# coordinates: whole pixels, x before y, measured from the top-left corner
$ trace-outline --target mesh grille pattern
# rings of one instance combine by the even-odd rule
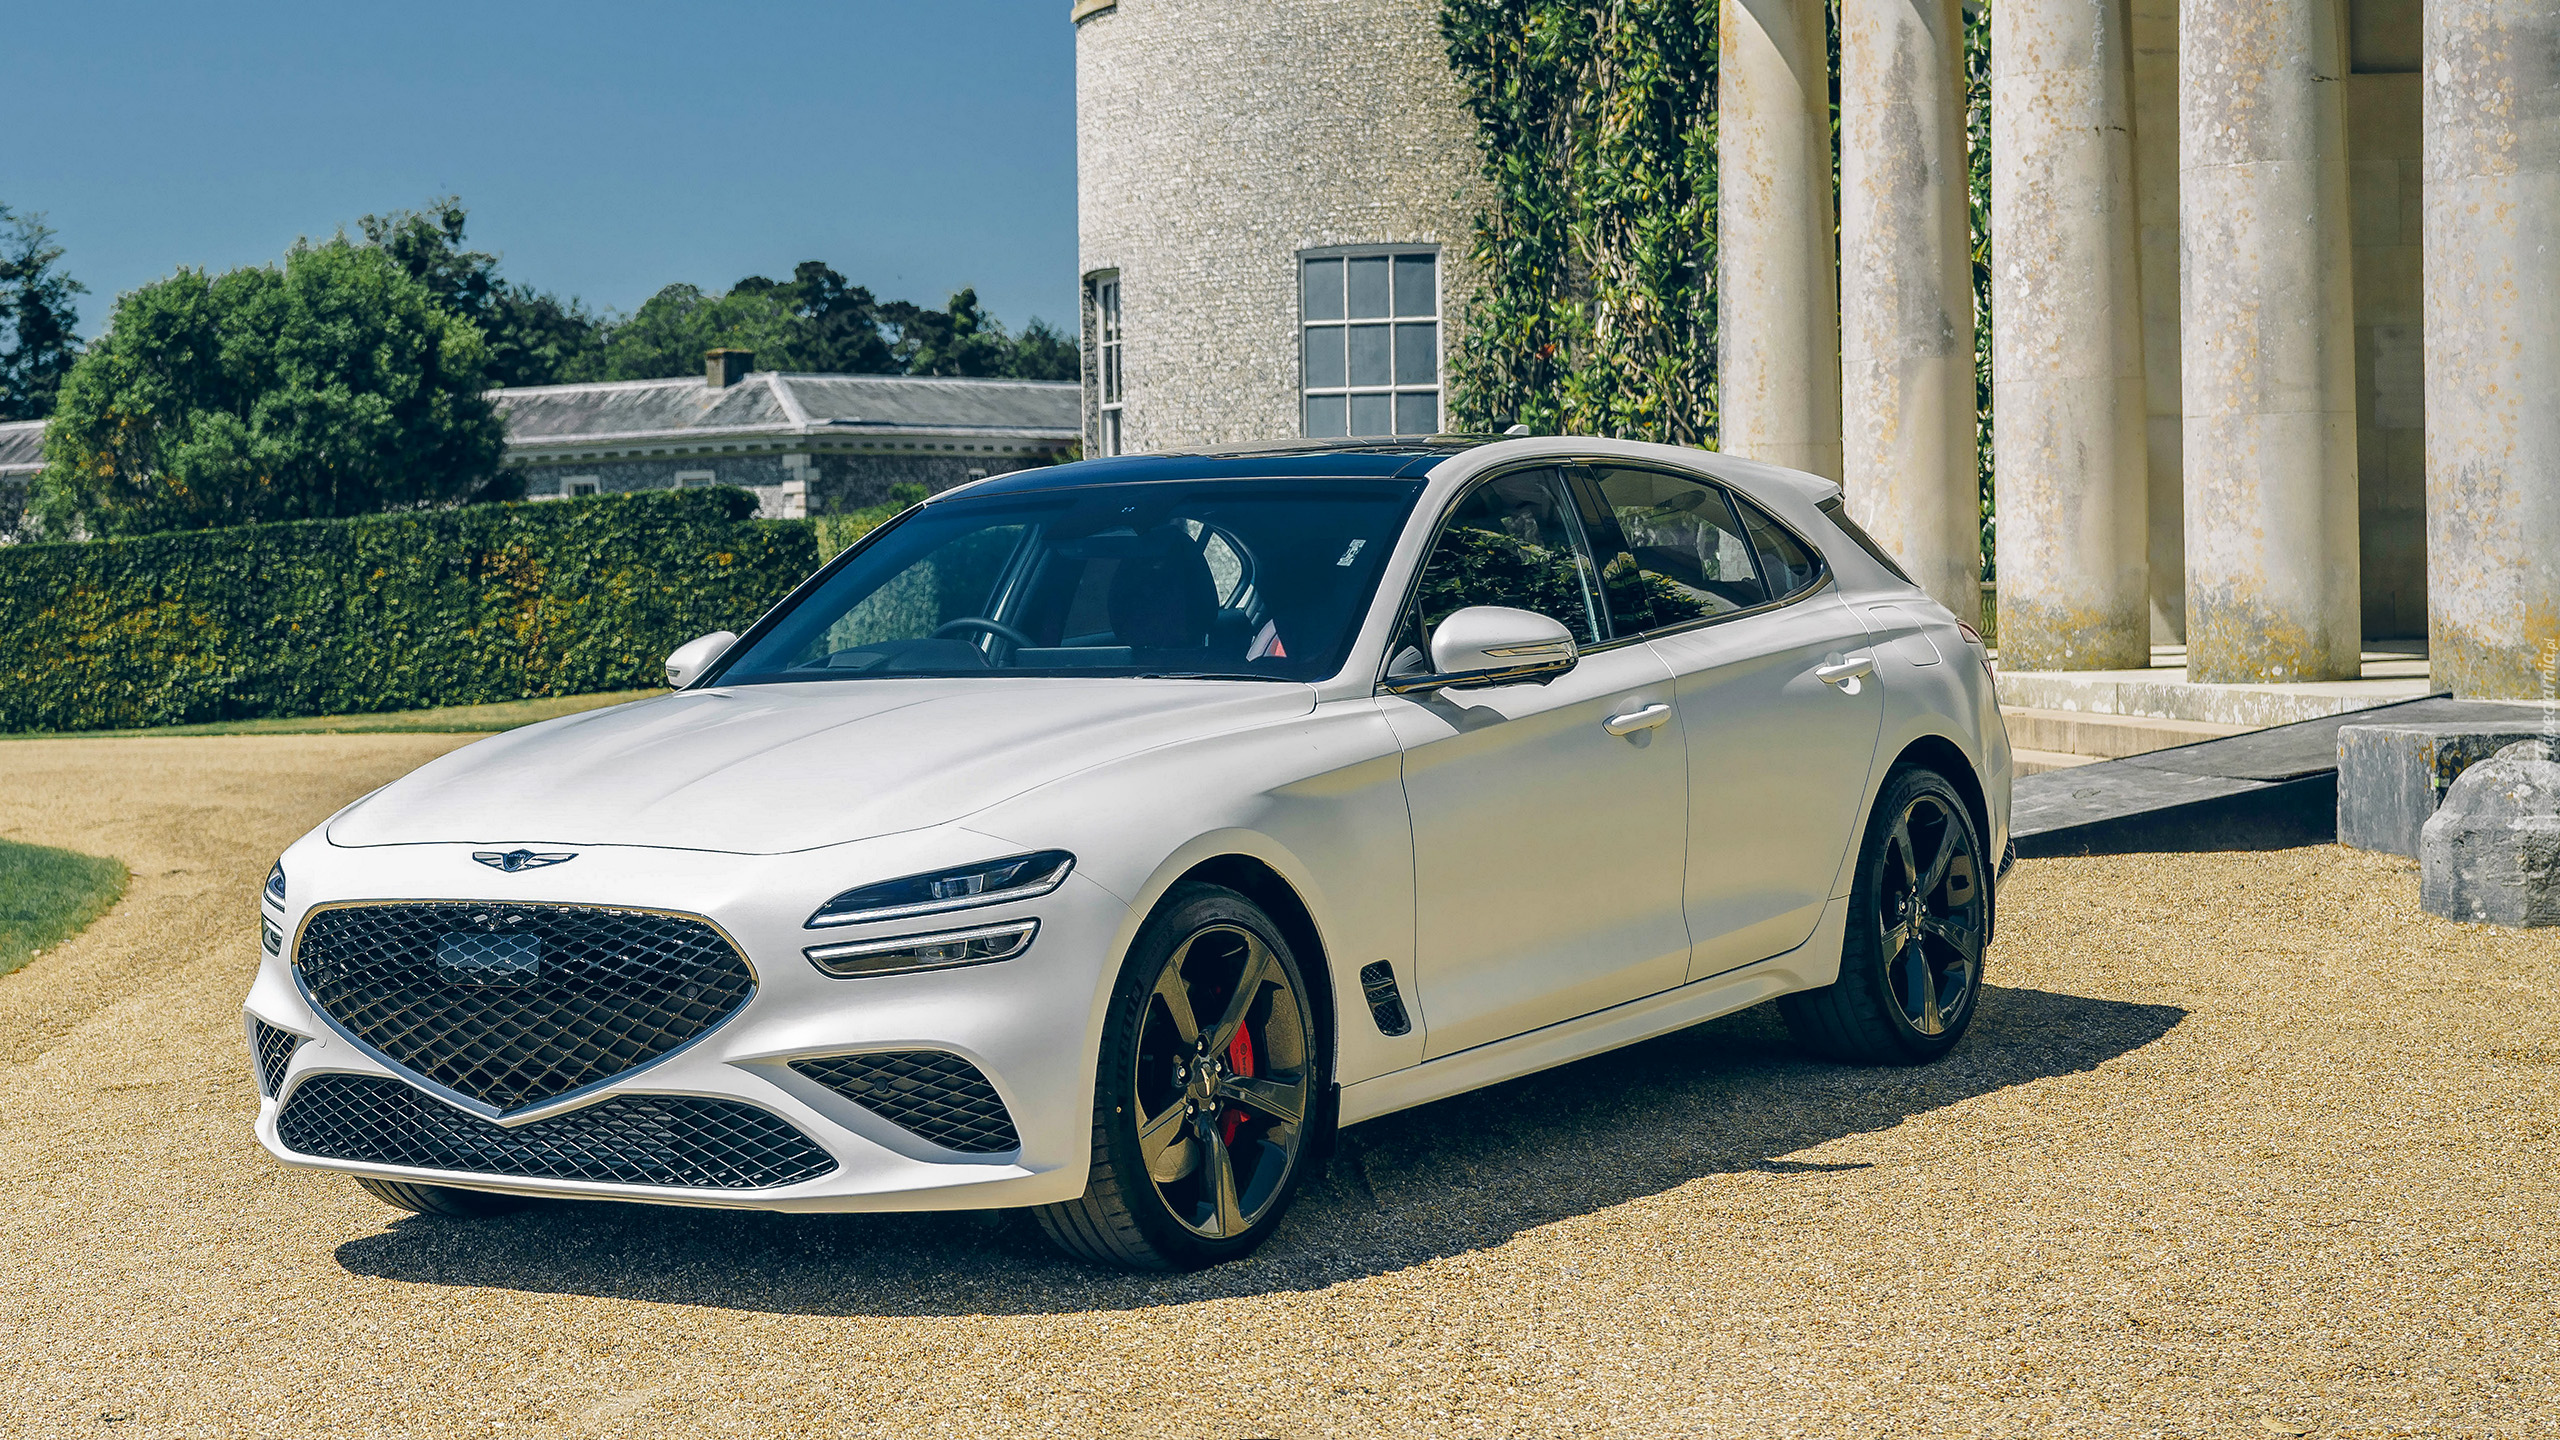
[[[792,1061],[792,1068],[939,1146],[969,1154],[992,1154],[1020,1149],[1020,1141],[1005,1105],[985,1077],[967,1061],[945,1052],[922,1051],[867,1054]]]
[[[262,1096],[273,1099],[279,1092],[292,1054],[304,1037],[252,1018],[253,1054]]]
[[[316,1157],[488,1175],[724,1189],[764,1188],[806,1181],[835,1169],[835,1161],[793,1125],[768,1112],[737,1101],[682,1096],[623,1096],[511,1129],[461,1111],[388,1077],[320,1073],[300,1083],[278,1119],[278,1135],[286,1149]]]
[[[739,1008],[753,991],[752,971],[718,931],[695,919],[589,907],[424,902],[325,910],[311,917],[297,950],[295,965],[319,1008],[383,1055],[425,1078],[506,1111],[605,1080],[659,1057],[708,1030]]]

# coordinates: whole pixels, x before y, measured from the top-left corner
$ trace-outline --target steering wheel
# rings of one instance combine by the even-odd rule
[[[947,638],[956,632],[973,629],[993,634],[1008,641],[1018,648],[1036,648],[1037,642],[1019,630],[999,622],[979,617],[961,617],[945,622],[932,632],[931,638]]]

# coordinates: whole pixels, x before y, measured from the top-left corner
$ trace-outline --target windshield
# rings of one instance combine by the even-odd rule
[[[716,678],[720,685],[1011,673],[1129,676],[1210,676],[1315,681],[1340,670],[1381,572],[1422,485],[1417,481],[1275,479],[1140,482],[949,500],[910,514],[848,556],[814,588],[757,628]]]

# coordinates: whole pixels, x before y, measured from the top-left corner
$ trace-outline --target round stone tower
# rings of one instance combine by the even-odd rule
[[[1465,252],[1485,197],[1473,127],[1447,60],[1432,0],[1077,0],[1077,126],[1088,455],[1327,434],[1384,434],[1443,429],[1442,358],[1472,290]]]

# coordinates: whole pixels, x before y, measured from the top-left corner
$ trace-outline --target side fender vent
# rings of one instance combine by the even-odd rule
[[[1363,992],[1379,1032],[1390,1037],[1399,1037],[1411,1032],[1411,1022],[1390,963],[1382,960],[1367,964],[1359,974]]]

